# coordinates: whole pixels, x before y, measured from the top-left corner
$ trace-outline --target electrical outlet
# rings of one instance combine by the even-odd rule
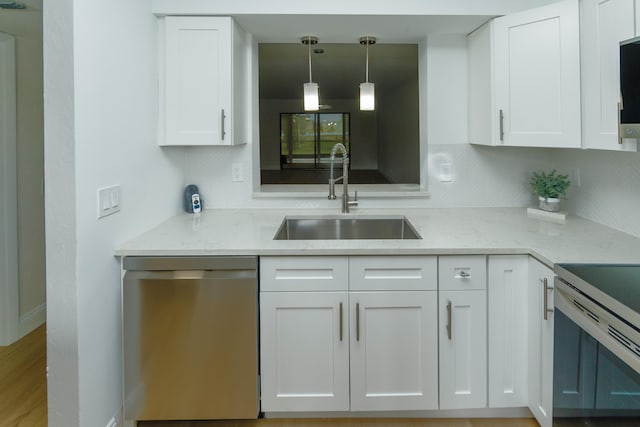
[[[243,170],[243,164],[241,163],[233,163],[232,166],[232,181],[235,182],[240,182],[244,181]]]
[[[440,166],[439,181],[442,182],[449,182],[453,181],[453,168],[452,163],[441,163]]]
[[[98,207],[97,215],[98,219],[119,212],[121,208],[121,186],[119,184],[111,186],[97,189]]]

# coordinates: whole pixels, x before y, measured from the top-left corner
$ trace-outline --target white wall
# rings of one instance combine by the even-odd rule
[[[428,189],[431,197],[420,199],[388,199],[368,198],[360,194],[359,208],[411,206],[422,207],[491,206],[526,206],[532,204],[534,200],[528,188],[528,177],[532,171],[544,167],[549,156],[545,150],[509,148],[491,148],[470,146],[466,143],[467,133],[466,113],[467,97],[466,42],[463,35],[433,37],[425,42],[426,57],[421,60],[421,82],[426,82],[426,102],[421,102],[420,117],[427,117],[421,121],[421,133],[429,140],[428,153],[420,153],[424,158],[422,163],[428,170]],[[251,151],[254,147],[248,145],[240,147],[196,147],[185,150],[184,167],[186,179],[199,185],[206,207],[295,207],[338,209],[339,205],[322,195],[303,198],[253,198],[251,182],[252,177],[248,175],[252,168]],[[234,161],[244,163],[245,182],[231,182],[231,165]],[[454,175],[453,182],[440,182],[438,172],[441,163],[452,163]]]
[[[22,34],[16,38],[17,100],[17,124],[18,216],[18,254],[20,283],[19,308],[21,320],[21,333],[26,334],[45,320],[45,279],[44,180],[43,117],[42,54],[42,0],[29,2],[32,8],[24,18],[34,20],[28,25],[31,30],[28,34]]]
[[[381,92],[377,93],[378,125],[379,134],[378,155],[379,170],[390,182],[415,184],[420,182],[419,117],[418,86],[416,81],[407,81]]]
[[[18,251],[17,210],[16,206],[17,196],[16,150],[16,111],[15,38],[8,34],[0,33],[0,345],[7,345],[18,339],[18,323],[19,313],[18,300],[19,296],[18,275]]]
[[[45,118],[47,233],[47,295],[50,302],[48,313],[49,426],[104,426],[121,406],[121,381],[120,266],[112,251],[118,243],[155,225],[181,209],[182,173],[178,167],[182,153],[178,150],[162,150],[156,144],[156,20],[150,13],[150,1],[131,2],[123,0],[109,2],[65,0],[45,9]],[[122,185],[122,212],[97,220],[96,188],[112,184]]]
[[[564,205],[570,212],[628,233],[640,237],[640,192],[638,188],[640,184],[640,153],[616,152],[597,150],[580,150],[564,149],[562,150],[553,150],[549,157],[549,166],[557,168],[561,173],[569,175],[572,182],[568,195],[568,199]],[[579,181],[575,173],[579,169]]]

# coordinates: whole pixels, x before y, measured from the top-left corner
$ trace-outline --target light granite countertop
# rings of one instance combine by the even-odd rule
[[[273,237],[285,216],[324,215],[342,215],[333,210],[263,209],[211,209],[199,214],[183,214],[173,217],[156,227],[118,246],[115,250],[116,256],[195,256],[236,255],[435,255],[468,254],[530,254],[549,266],[558,263],[572,262],[581,263],[640,263],[640,239],[594,222],[575,216],[568,216],[565,225],[529,218],[525,208],[445,208],[441,209],[365,209],[345,215],[352,217],[391,215],[404,215],[422,236],[422,240],[330,240],[274,241]]]

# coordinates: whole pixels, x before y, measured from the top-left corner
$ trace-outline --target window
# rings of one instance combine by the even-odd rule
[[[329,167],[330,154],[331,150],[336,143],[343,143],[350,154],[350,113],[280,113],[280,158],[281,168],[309,168],[320,169]]]

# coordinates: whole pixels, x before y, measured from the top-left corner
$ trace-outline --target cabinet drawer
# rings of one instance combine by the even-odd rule
[[[348,291],[348,257],[318,256],[302,256],[300,257],[260,257],[260,291],[266,291]]]
[[[350,290],[364,291],[371,290],[391,291],[396,290],[437,290],[437,258],[433,256],[400,256],[396,257],[376,256],[354,256],[349,259]]]
[[[439,269],[439,290],[445,290],[486,289],[486,257],[482,255],[472,256],[442,256],[438,257]]]

